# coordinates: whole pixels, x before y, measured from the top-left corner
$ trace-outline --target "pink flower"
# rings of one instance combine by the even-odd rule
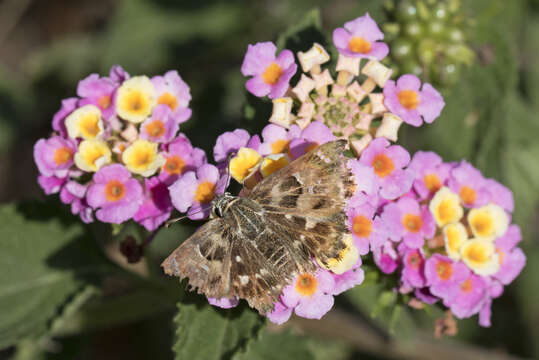
[[[202,149],[194,148],[188,138],[180,132],[172,142],[167,145],[162,153],[165,159],[165,163],[162,167],[159,175],[159,179],[168,185],[172,184],[178,177],[188,171],[193,171],[200,166],[207,162],[206,155]]]
[[[82,98],[79,102],[78,106],[83,106],[88,104],[92,104],[98,107],[101,111],[103,117],[108,120],[115,115],[115,109],[113,97],[115,91],[119,84],[108,77],[101,77],[97,74],[91,74],[79,82],[77,88],[77,95]]]
[[[79,99],[74,97],[62,100],[61,107],[59,111],[55,113],[53,117],[52,124],[53,129],[57,132],[63,137],[67,137],[67,130],[65,124],[65,118],[72,112],[76,109]]]
[[[373,200],[376,206],[378,202],[377,196],[375,194],[377,189],[376,186],[376,180],[373,168],[362,163],[356,159],[352,159],[347,161],[347,166],[350,170],[354,176],[356,187],[355,193],[357,194],[363,192],[368,195],[374,195]]]
[[[391,146],[388,140],[384,138],[377,138],[371,142],[367,148],[361,153],[360,161],[365,164],[373,167],[376,178],[376,186],[380,191],[380,195],[384,198],[390,200],[397,198],[410,190],[414,179],[414,174],[410,169],[402,170],[410,162],[410,155],[403,147],[396,145]]]
[[[188,107],[191,97],[189,86],[185,83],[176,70],[172,70],[165,73],[164,76],[154,76],[151,80],[155,88],[157,96],[157,103],[160,104],[167,105],[170,109],[172,118],[179,124],[180,124],[188,120],[191,116],[192,110]]]
[[[312,121],[306,128],[302,130],[298,137],[292,140],[289,145],[290,151],[290,155],[292,155],[292,159],[297,158],[322,144],[335,140],[335,137],[329,128],[321,121]]]
[[[60,192],[60,198],[63,203],[71,205],[71,210],[74,215],[78,215],[84,223],[90,223],[94,221],[93,212],[92,208],[88,204],[86,198],[86,194],[88,186],[80,184],[75,181],[68,181],[65,185]]]
[[[399,116],[406,123],[417,127],[421,125],[423,120],[427,123],[432,123],[440,114],[445,104],[441,95],[428,83],[424,83],[420,91],[421,81],[415,75],[407,74],[401,76],[396,83],[392,80],[387,81],[383,89],[384,95],[384,102],[387,108],[393,113]]]
[[[113,65],[110,70],[109,73],[109,78],[116,83],[121,83],[130,78],[130,75],[119,65]]]
[[[144,179],[145,183],[144,199],[137,212],[134,214],[133,219],[144,227],[149,231],[154,231],[169,218],[173,209],[168,190],[167,185],[159,180],[158,177],[153,177]]]
[[[292,125],[289,130],[277,125],[273,124],[269,124],[261,131],[263,142],[260,144],[259,151],[261,155],[266,155],[282,153],[289,154],[289,146],[291,140],[299,137],[301,133],[301,129],[296,125]]]
[[[340,54],[351,57],[370,58],[381,60],[386,57],[389,51],[387,44],[378,40],[382,40],[384,36],[383,32],[379,29],[375,21],[367,14],[352,21],[346,22],[343,28],[338,28],[333,31],[333,41]]]
[[[319,269],[315,274],[300,274],[293,280],[292,284],[285,287],[282,292],[281,299],[284,305],[289,308],[293,308],[296,314],[299,316],[312,319],[319,319],[331,309],[334,303],[333,293],[335,284],[334,279],[331,273],[323,269]]]
[[[353,266],[353,268],[339,275],[333,273],[334,283],[333,294],[336,295],[340,294],[356,286],[361,284],[364,280],[365,276],[364,271],[360,267],[362,263],[360,257],[357,264]]]
[[[526,263],[526,257],[521,249],[516,246],[521,239],[521,235],[520,228],[516,225],[510,225],[506,233],[495,241],[496,251],[497,252],[500,265],[499,271],[492,276],[499,280],[502,284],[507,285],[511,283],[518,275],[522,270]]]
[[[383,222],[377,215],[375,218],[376,206],[371,203],[368,197],[362,194],[357,194],[348,201],[347,209],[348,225],[352,234],[354,241],[360,255],[365,255],[369,252],[369,248],[373,250],[382,246],[387,238],[387,233]]]
[[[382,246],[373,249],[373,255],[374,261],[378,267],[382,272],[386,274],[390,274],[394,272],[397,268],[399,264],[398,259],[398,255],[393,247],[393,243],[387,240]]]
[[[445,299],[453,297],[459,290],[459,284],[469,276],[470,270],[461,262],[455,262],[447,257],[439,254],[434,254],[426,261],[425,268],[425,275],[427,283],[430,287],[430,292],[435,295]]]
[[[188,217],[193,220],[205,218],[209,216],[211,209],[211,202],[216,194],[223,193],[227,185],[227,176],[220,177],[217,167],[209,164],[204,164],[195,171],[190,171],[184,174],[175,182],[169,187],[170,197],[175,208],[182,212],[188,212]]]
[[[490,195],[488,200],[500,206],[504,209],[509,212],[513,212],[514,208],[514,200],[512,191],[500,183],[493,179],[485,179],[485,186]]]
[[[140,129],[140,138],[159,143],[166,143],[172,140],[175,136],[179,129],[179,123],[172,117],[172,113],[170,109],[167,105],[157,105],[153,110],[152,116],[143,122]]]
[[[274,304],[274,308],[272,312],[266,314],[267,317],[271,322],[279,325],[285,323],[290,317],[294,309],[288,307],[281,302],[283,301],[279,301]]]
[[[419,203],[414,199],[410,197],[402,197],[396,202],[385,205],[382,215],[382,219],[388,228],[391,239],[398,242],[402,239],[404,243],[408,248],[415,249],[422,247],[424,243],[424,239],[434,236],[436,228],[433,218],[428,208],[425,206],[420,207]]]
[[[133,217],[139,208],[143,200],[142,187],[136,179],[131,178],[131,174],[123,165],[117,164],[113,164],[101,168],[93,177],[94,184],[89,187],[87,194],[87,202],[93,209],[97,209],[96,216],[99,221],[119,224]]]
[[[38,178],[38,183],[45,193],[47,195],[58,193],[61,189],[65,182],[66,182],[67,178],[60,178],[53,176],[49,176],[39,175]]]
[[[276,58],[276,46],[271,42],[264,42],[253,45],[249,45],[241,67],[241,71],[244,76],[253,76],[246,83],[247,90],[258,97],[269,95],[271,99],[282,97],[286,92],[289,87],[290,80],[297,70],[297,66],[295,62],[293,53],[289,50],[283,50]]]
[[[431,197],[435,193],[443,186],[449,176],[451,165],[443,163],[440,156],[433,152],[418,151],[414,155],[407,168],[415,172],[415,178],[413,187],[421,200]]]
[[[412,286],[416,288],[421,288],[425,286],[426,282],[424,272],[425,260],[422,253],[419,249],[409,249],[405,251],[403,258],[403,263],[402,280],[408,283]]]
[[[54,136],[48,139],[40,139],[34,146],[34,159],[41,174],[48,177],[54,176],[58,178],[63,178],[67,176],[70,168],[73,164],[73,157],[77,149],[77,144],[72,140],[58,136]]]
[[[462,280],[458,282],[457,291],[453,294],[444,300],[444,305],[450,308],[450,309],[455,316],[460,319],[469,317],[479,312],[489,297],[487,282],[483,277],[471,273]]]
[[[228,156],[232,153],[236,152],[239,148],[247,146],[247,144],[251,138],[249,134],[246,130],[242,129],[237,129],[230,132],[226,132],[222,134],[217,138],[216,143],[213,149],[214,160],[219,163],[222,162],[227,161]]]
[[[236,298],[228,299],[230,298],[218,298],[220,299],[214,298],[208,298],[208,301],[211,305],[225,309],[233,308],[237,306],[239,302],[240,301]]]
[[[464,206],[469,207],[478,207],[487,204],[491,196],[486,187],[487,183],[479,170],[478,170],[469,163],[465,161],[461,161],[458,165],[451,170],[450,177],[448,183],[450,189],[454,192],[459,195]]]

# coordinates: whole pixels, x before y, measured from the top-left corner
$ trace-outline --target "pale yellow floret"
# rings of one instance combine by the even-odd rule
[[[238,150],[236,155],[230,160],[229,168],[230,174],[234,179],[240,183],[243,183],[245,179],[249,177],[252,173],[258,169],[258,165],[262,162],[262,156],[256,151],[252,149],[243,147]]]
[[[448,224],[459,221],[463,215],[463,209],[461,205],[459,196],[446,187],[443,187],[437,191],[429,205],[429,209],[433,216],[438,226],[442,227]]]
[[[354,265],[358,263],[359,257],[359,253],[357,247],[353,244],[353,240],[352,235],[348,234],[344,236],[343,240],[347,247],[340,251],[339,258],[332,258],[328,260],[326,265],[321,262],[318,258],[317,260],[318,264],[322,267],[336,274],[342,274],[347,271],[353,268]]]
[[[166,161],[162,155],[158,153],[158,144],[145,140],[139,139],[132,143],[122,154],[122,160],[128,170],[133,173],[148,177],[154,174]]]
[[[85,140],[80,143],[77,152],[74,157],[74,162],[79,169],[89,172],[96,172],[103,166],[111,162],[111,150],[105,141],[94,139],[96,140]]]
[[[99,108],[94,105],[89,104],[81,107],[72,112],[69,116],[66,117],[65,122],[66,127],[69,137],[74,139],[78,138],[82,138],[86,140],[91,140],[100,136],[104,130],[101,118],[101,112]]]
[[[135,123],[141,123],[152,113],[153,107],[157,104],[156,93],[154,86],[149,78],[145,76],[136,76],[125,81],[119,88],[117,92],[116,109],[118,115],[125,120]]]
[[[456,261],[460,259],[460,249],[464,243],[468,240],[468,237],[466,229],[462,223],[458,222],[456,223],[448,224],[443,228],[443,232],[445,245],[445,249],[449,258]]]
[[[504,234],[506,231],[509,224],[509,218],[506,212],[499,206],[494,204],[490,204],[482,207],[471,209],[468,214],[467,219],[473,234],[477,237],[492,240]]]
[[[460,251],[461,253],[461,257],[465,264],[476,274],[486,276],[494,274],[498,271],[500,266],[497,253],[494,244],[490,241],[485,239],[473,238],[463,244]]]
[[[275,154],[267,156],[263,159],[260,167],[260,171],[263,177],[267,177],[276,171],[287,166],[290,162],[290,158],[285,154]]]

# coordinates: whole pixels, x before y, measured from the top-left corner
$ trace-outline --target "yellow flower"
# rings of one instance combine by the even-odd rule
[[[456,223],[448,224],[443,228],[443,232],[445,245],[445,249],[447,253],[449,258],[456,261],[460,259],[460,249],[463,244],[468,240],[468,237],[466,229],[462,223],[458,222]]]
[[[101,112],[99,108],[90,104],[81,107],[72,112],[65,120],[66,127],[69,137],[75,139],[80,137],[87,140],[91,140],[100,136],[104,132],[101,116]]]
[[[276,171],[282,168],[287,166],[290,162],[289,157],[285,154],[276,154],[274,155],[269,155],[263,159],[260,168],[260,172],[264,178],[270,175]]]
[[[346,244],[346,248],[340,251],[338,258],[333,258],[329,259],[327,265],[324,265],[318,258],[317,260],[318,264],[322,267],[326,269],[331,271],[336,274],[342,274],[347,271],[351,269],[358,262],[359,258],[359,254],[358,250],[353,243],[352,235],[348,234],[344,236],[343,240]]]
[[[446,187],[442,187],[434,196],[429,205],[429,209],[435,219],[438,226],[442,227],[445,225],[459,221],[463,215],[463,209],[461,205],[459,196]]]
[[[484,239],[474,238],[464,243],[460,250],[462,259],[467,266],[478,275],[488,276],[496,273],[499,269],[500,263],[499,265],[498,256],[494,245],[491,241]]]
[[[471,209],[467,216],[468,222],[473,233],[476,237],[493,240],[497,237],[503,235],[506,231],[509,224],[509,217],[500,206],[493,204],[489,204],[489,205],[478,208]]]
[[[230,174],[234,179],[240,183],[243,183],[246,178],[255,171],[262,160],[262,156],[256,151],[252,149],[243,147],[238,150],[236,155],[231,159],[229,164]]]
[[[111,151],[106,142],[96,139],[94,140],[85,140],[80,143],[77,152],[74,157],[74,162],[79,169],[89,172],[96,172],[103,166],[111,162]]]
[[[139,174],[145,177],[148,177],[154,174],[159,168],[165,164],[165,160],[163,156],[158,153],[158,145],[149,141],[139,139],[132,143],[122,154],[122,160],[128,170],[135,174]]]
[[[149,78],[145,76],[137,76],[126,80],[119,88],[117,92],[116,110],[118,115],[125,120],[135,123],[143,122],[151,113],[153,108],[156,104],[156,92],[154,86]]]

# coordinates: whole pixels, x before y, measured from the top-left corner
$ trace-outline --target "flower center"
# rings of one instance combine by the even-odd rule
[[[471,205],[475,202],[476,198],[476,192],[473,188],[466,186],[462,186],[460,190],[459,194],[464,204]]]
[[[353,221],[352,230],[355,235],[359,237],[366,238],[370,236],[372,229],[372,221],[368,218],[367,217],[362,215],[358,215],[353,218]]]
[[[171,110],[176,110],[174,109],[178,106],[178,102],[176,97],[170,93],[169,92],[165,92],[157,99],[158,104],[163,104],[168,106]]]
[[[492,217],[487,214],[483,214],[479,213],[471,219],[471,225],[475,231],[477,235],[482,236],[486,236],[490,235],[494,226]]]
[[[262,161],[262,157],[255,150],[248,148],[239,148],[237,155],[232,158],[229,165],[231,176],[239,182],[241,183],[251,174],[253,169]]]
[[[442,223],[446,223],[451,221],[454,218],[456,214],[456,210],[451,200],[442,200],[439,205],[438,208],[438,217]]]
[[[111,96],[107,95],[104,95],[98,99],[98,106],[102,109],[107,109],[111,104]]]
[[[107,201],[115,202],[121,200],[125,195],[125,187],[123,183],[117,180],[112,180],[107,183],[107,184],[105,188],[105,194]]]
[[[83,136],[88,139],[92,139],[96,137],[99,133],[100,129],[99,128],[99,121],[100,119],[98,115],[92,113],[90,114],[85,114],[80,121],[80,130]]]
[[[180,174],[182,173],[185,166],[186,165],[184,160],[178,156],[172,156],[167,158],[165,164],[163,168],[167,173],[172,174]]]
[[[315,277],[313,275],[309,274],[301,274],[296,282],[296,292],[302,295],[303,296],[311,296],[316,292],[317,286],[317,281]]]
[[[64,165],[73,159],[73,152],[70,148],[66,147],[62,147],[55,150],[54,157],[54,161],[58,166],[63,165]]]
[[[418,269],[421,265],[423,261],[418,251],[413,251],[415,252],[410,253],[407,260],[408,265],[413,269]]]
[[[478,244],[473,244],[476,246],[471,246],[467,247],[464,256],[469,260],[476,263],[483,263],[487,262],[488,258],[489,258],[487,249],[485,249],[485,247]]]
[[[410,232],[415,233],[419,232],[422,226],[422,220],[420,216],[413,214],[406,214],[403,218],[402,222],[405,228]]]
[[[451,277],[453,273],[453,269],[451,263],[446,261],[438,261],[435,268],[436,268],[436,272],[438,276],[441,280],[449,280]]]
[[[438,191],[441,187],[442,186],[441,182],[439,178],[436,174],[426,174],[423,179],[426,187],[429,191],[429,192],[434,193]]]
[[[349,40],[348,47],[351,52],[365,54],[369,53],[371,50],[371,43],[364,38],[362,37],[353,36],[353,37]]]
[[[472,282],[470,278],[466,279],[461,285],[461,290],[466,293],[468,293],[472,290],[473,286]]]
[[[142,114],[146,113],[147,107],[148,109],[149,103],[147,97],[140,91],[131,91],[126,100],[127,100],[126,108],[128,112],[134,113],[138,113]]]
[[[372,165],[377,176],[383,178],[389,175],[393,172],[394,168],[395,167],[393,162],[389,157],[384,154],[377,154],[373,159],[371,165]]]
[[[283,71],[279,65],[274,62],[272,62],[265,70],[262,74],[263,79],[266,84],[273,85],[277,83],[281,76]]]
[[[164,135],[165,131],[166,131],[165,126],[161,120],[154,120],[153,122],[149,123],[146,127],[146,133],[151,137],[158,138]]]
[[[416,109],[419,103],[418,95],[416,91],[412,90],[401,90],[397,95],[399,101],[402,106],[407,109],[410,110]]]
[[[286,152],[287,148],[288,150],[289,141],[282,139],[281,139],[274,141],[271,145],[271,149],[273,154],[276,154]]]
[[[215,184],[211,182],[207,181],[206,181],[199,184],[195,193],[195,200],[198,202],[203,204],[208,203],[214,198]]]

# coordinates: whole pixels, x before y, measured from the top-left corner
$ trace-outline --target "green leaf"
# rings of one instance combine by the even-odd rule
[[[254,359],[261,360],[275,360],[286,359],[303,360],[312,360],[314,355],[311,350],[309,340],[305,337],[296,335],[289,331],[276,333],[264,329],[259,338],[255,341],[251,341],[248,345],[246,351],[238,353],[232,358],[235,360],[250,360]]]
[[[174,320],[177,327],[176,334],[177,338],[173,347],[177,360],[189,359],[208,360],[226,359],[231,357],[245,346],[249,340],[256,336],[265,321],[253,310],[244,305],[231,309],[219,309],[208,304],[178,303],[178,312]]]
[[[0,348],[12,345],[22,338],[39,336],[45,332],[51,319],[55,316],[61,305],[85,283],[96,280],[106,274],[116,270],[102,255],[96,245],[95,240],[88,236],[88,232],[82,224],[74,221],[72,217],[51,217],[56,213],[61,214],[60,209],[38,202],[18,205],[7,205],[0,207],[0,216],[3,222],[0,228],[0,299]]]

